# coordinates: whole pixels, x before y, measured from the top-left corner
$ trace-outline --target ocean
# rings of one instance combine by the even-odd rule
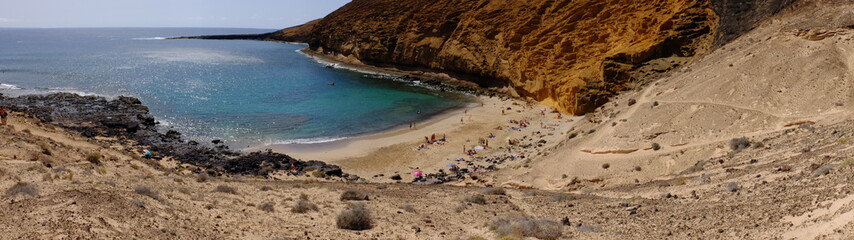
[[[331,68],[299,52],[305,45],[255,41],[215,40],[170,40],[165,37],[229,34],[247,34],[269,32],[275,29],[156,28],[76,28],[72,29],[0,29],[0,93],[13,96],[65,92],[112,97],[123,95],[140,98],[164,128],[171,128],[182,132],[186,138],[204,141],[220,139],[237,148],[275,144],[300,144],[332,141],[377,132],[424,119],[428,116],[466,104],[471,98],[460,94],[435,91],[406,82],[391,80],[382,76],[343,69]]]

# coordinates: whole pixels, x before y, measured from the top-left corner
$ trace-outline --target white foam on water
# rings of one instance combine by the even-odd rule
[[[15,85],[0,83],[0,90],[17,90],[22,89]]]
[[[145,38],[132,38],[132,40],[164,40],[168,38],[165,37],[149,37]]]
[[[176,49],[140,52],[143,56],[163,62],[185,62],[201,64],[211,64],[215,65],[220,64],[235,64],[233,65],[264,63],[262,59],[255,57],[247,56],[243,56],[228,52],[205,49],[180,48]]]
[[[349,138],[347,137],[319,137],[321,138],[316,138],[298,139],[278,141],[276,142],[265,144],[265,146],[275,145],[279,145],[302,144],[310,144],[325,143],[343,140]]]
[[[379,76],[390,77],[397,77],[402,75],[386,73],[388,72],[374,71],[356,67],[352,67],[340,64],[340,63],[327,60],[320,57],[305,53],[301,50],[296,50],[295,52],[299,53],[308,57],[312,59],[316,62],[332,68],[338,69],[342,69],[355,72]]]
[[[15,97],[29,95],[45,95],[57,93],[69,93],[76,94],[82,96],[96,96],[103,97],[109,99],[116,99],[119,95],[114,95],[100,94],[89,92],[81,91],[75,88],[66,87],[58,88],[21,88],[14,85],[8,84],[4,84],[0,83],[0,92],[10,97]]]

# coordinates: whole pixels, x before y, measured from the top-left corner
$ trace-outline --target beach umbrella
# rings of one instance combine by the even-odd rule
[[[452,167],[457,165],[453,163],[452,163],[447,163],[449,164],[446,166]]]
[[[474,147],[473,148],[473,149],[482,150],[484,149],[484,146],[479,145]]]
[[[423,176],[423,173],[419,171],[416,171],[412,173],[413,177],[419,177]]]

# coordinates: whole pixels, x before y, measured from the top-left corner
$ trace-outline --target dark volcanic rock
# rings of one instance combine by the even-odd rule
[[[299,175],[303,174],[307,168],[325,173],[328,176],[341,177],[351,181],[360,179],[357,176],[346,174],[337,166],[318,161],[302,161],[283,154],[268,152],[256,152],[245,154],[228,150],[223,144],[212,147],[204,146],[195,141],[184,142],[181,133],[174,130],[167,130],[163,133],[159,132],[155,120],[139,99],[128,97],[119,97],[114,100],[92,96],[81,96],[69,93],[55,93],[57,94],[23,96],[15,98],[0,97],[0,105],[7,106],[13,111],[27,113],[44,122],[48,122],[61,127],[79,132],[85,137],[103,136],[134,140],[139,144],[149,146],[150,150],[173,157],[182,162],[206,168],[214,173],[267,175],[276,170],[285,170],[292,174]],[[214,141],[215,145],[222,141]]]

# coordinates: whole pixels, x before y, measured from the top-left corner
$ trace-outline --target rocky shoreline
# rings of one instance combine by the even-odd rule
[[[12,98],[0,95],[0,105],[8,107],[12,111],[26,113],[43,122],[78,132],[83,136],[91,138],[99,136],[115,138],[125,142],[163,155],[172,157],[177,161],[198,166],[197,173],[205,172],[212,175],[237,174],[268,176],[280,169],[291,175],[301,176],[315,171],[331,178],[337,178],[349,181],[359,181],[361,178],[343,172],[339,166],[328,164],[318,161],[302,161],[281,153],[265,152],[243,153],[231,150],[220,141],[216,140],[209,144],[200,143],[196,141],[183,139],[181,133],[173,130],[165,130],[158,127],[159,124],[139,99],[128,97],[119,97],[113,100],[96,96],[82,96],[70,93],[57,93],[48,95],[31,95]]]

